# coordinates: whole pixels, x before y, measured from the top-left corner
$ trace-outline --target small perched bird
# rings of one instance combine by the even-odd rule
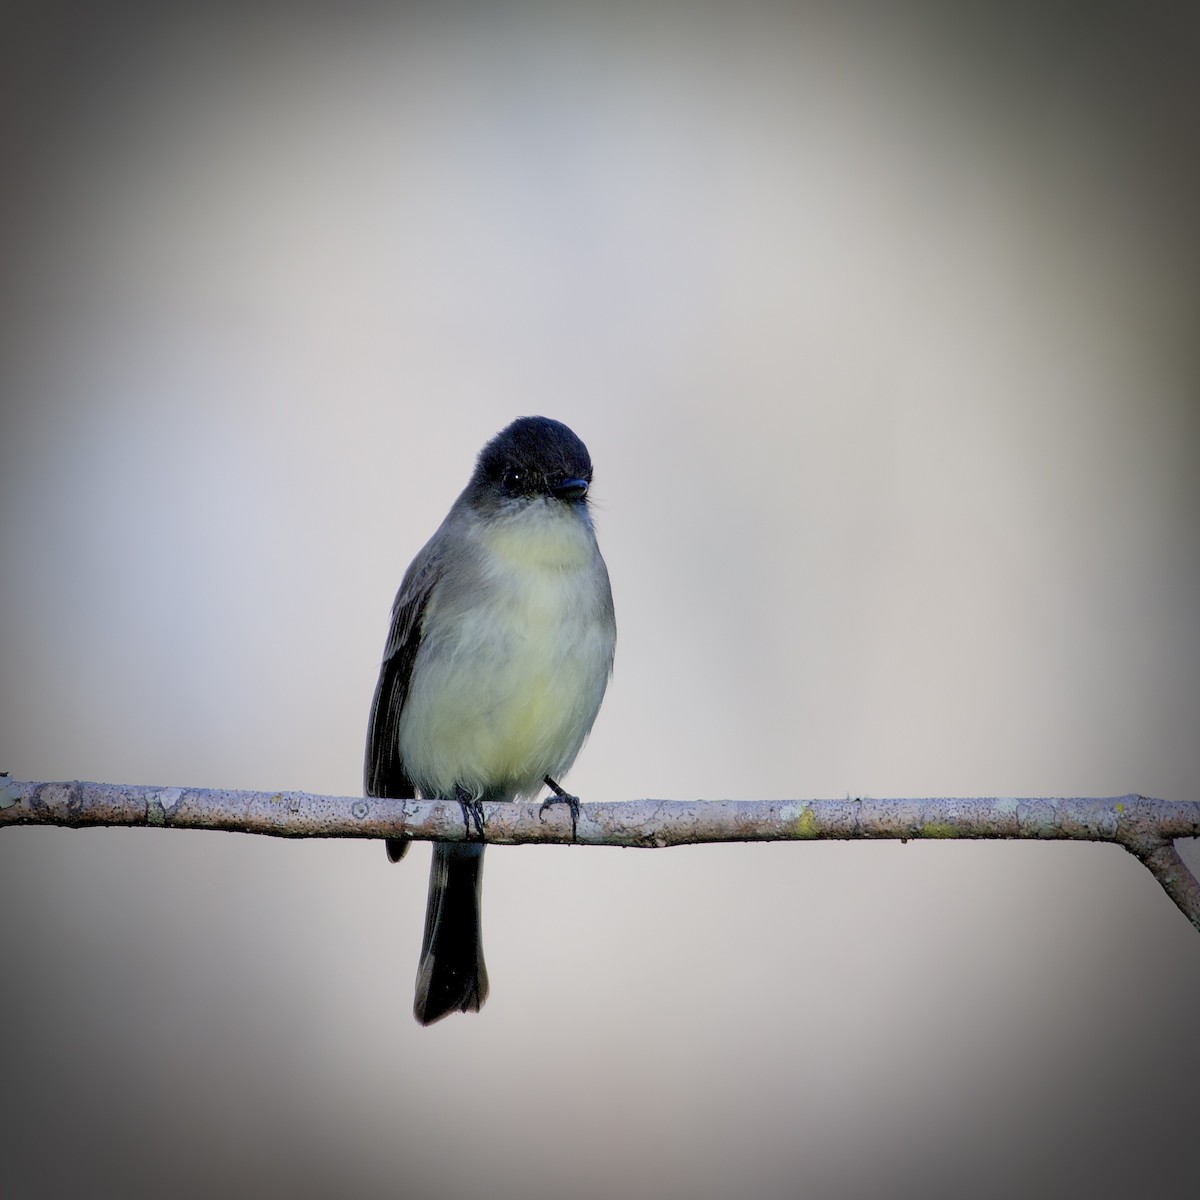
[[[610,584],[586,502],[593,468],[585,445],[565,424],[543,417],[519,417],[481,450],[471,479],[434,535],[410,564],[397,594],[369,723],[363,787],[369,796],[458,800],[468,833],[483,834],[482,802],[536,799],[544,784],[578,817],[578,800],[559,787],[592,727],[611,673],[616,631]],[[413,1014],[425,1026],[454,1011],[478,1011],[489,992],[481,939],[480,896],[483,844],[470,841],[435,844]],[[406,838],[387,839],[388,857],[396,863],[408,847]]]

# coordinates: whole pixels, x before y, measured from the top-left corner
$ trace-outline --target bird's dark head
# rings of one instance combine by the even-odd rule
[[[543,497],[569,503],[584,503],[592,477],[592,465],[586,446],[567,426],[557,421],[540,416],[518,418],[485,445],[478,458],[470,488],[479,499],[486,495],[501,501]]]

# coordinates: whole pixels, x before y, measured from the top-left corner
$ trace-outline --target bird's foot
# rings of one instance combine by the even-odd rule
[[[472,839],[472,824],[478,838],[482,839],[483,835],[484,817],[482,802],[460,785],[456,789],[455,798],[461,807],[465,830],[465,836],[468,841]]]
[[[577,840],[577,825],[580,812],[581,803],[578,797],[568,793],[548,775],[544,777],[544,782],[554,794],[543,802],[539,811],[540,816],[548,806],[561,803],[567,804],[571,815],[572,833],[572,841]]]

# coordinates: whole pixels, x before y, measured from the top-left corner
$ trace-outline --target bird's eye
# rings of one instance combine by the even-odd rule
[[[503,479],[503,484],[506,490],[513,492],[521,490],[525,483],[526,479],[526,473],[518,469],[512,468],[505,471]]]

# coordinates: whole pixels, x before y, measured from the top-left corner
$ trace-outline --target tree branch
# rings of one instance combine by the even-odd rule
[[[497,844],[564,843],[648,848],[711,842],[852,839],[1020,839],[1096,841],[1120,844],[1143,863],[1189,920],[1200,931],[1200,885],[1172,845],[1176,838],[1200,837],[1200,802],[1168,802],[1135,795],[1107,798],[963,798],[752,801],[642,801],[583,805],[574,839],[567,805],[542,808],[539,804],[484,803],[484,842]],[[33,783],[0,778],[0,825],[119,826],[207,829],[291,837],[408,837],[420,840],[466,841],[467,832],[458,802],[327,796],[293,792],[258,792],[102,784],[82,782]]]

